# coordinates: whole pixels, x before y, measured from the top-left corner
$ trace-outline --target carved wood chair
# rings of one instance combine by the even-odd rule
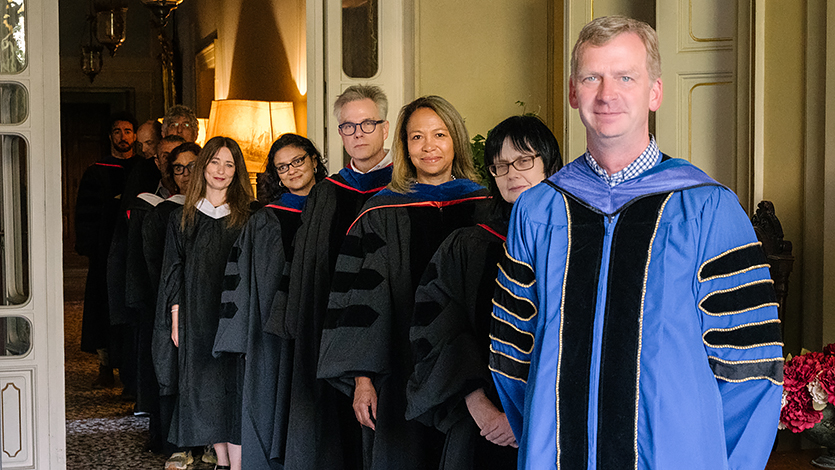
[[[778,312],[781,323],[781,330],[784,317],[786,298],[788,290],[789,276],[792,271],[794,259],[792,252],[792,243],[784,239],[782,227],[775,213],[773,202],[763,200],[759,203],[755,213],[751,218],[751,221],[758,239],[761,243],[770,267],[770,273],[774,283],[774,288],[779,305]]]

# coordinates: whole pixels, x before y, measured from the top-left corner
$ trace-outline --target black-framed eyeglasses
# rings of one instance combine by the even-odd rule
[[[194,167],[195,163],[191,162],[190,164],[184,165],[176,163],[172,164],[173,173],[176,175],[181,175],[185,173],[189,173],[190,174]]]
[[[305,154],[290,161],[289,163],[276,165],[277,172],[280,174],[286,173],[292,167],[297,168],[302,166],[305,160],[310,154],[305,153]]]
[[[346,122],[343,123],[338,126],[340,133],[344,136],[351,136],[355,134],[357,128],[359,127],[364,134],[370,134],[374,132],[377,125],[385,122],[385,120],[365,120],[360,123]]]
[[[488,166],[489,172],[495,177],[505,176],[509,171],[509,167],[512,166],[519,171],[526,171],[534,167],[535,158],[542,157],[537,154],[535,155],[529,155],[520,157],[509,163],[496,163]]]

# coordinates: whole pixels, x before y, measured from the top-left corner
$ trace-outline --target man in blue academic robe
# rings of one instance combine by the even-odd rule
[[[581,32],[572,56],[569,99],[587,129],[587,153],[518,199],[511,219],[504,259],[500,262],[491,332],[491,368],[509,421],[520,446],[519,469],[763,469],[769,457],[779,420],[782,386],[782,347],[774,293],[765,257],[736,195],[687,162],[661,154],[648,127],[648,112],[658,110],[663,96],[656,31],[644,23],[621,17],[604,17],[590,22]]]

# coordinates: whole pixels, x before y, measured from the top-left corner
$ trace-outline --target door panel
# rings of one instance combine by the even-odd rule
[[[748,21],[738,21],[740,11],[743,19],[747,18],[745,2],[730,2],[726,0],[706,0],[695,2],[688,0],[658,0],[657,5],[658,32],[662,61],[664,92],[664,101],[656,116],[656,137],[662,150],[674,156],[688,160],[731,189],[737,192],[744,207],[750,199],[750,138],[748,134],[749,82],[747,73],[739,73],[740,50],[747,59]]]
[[[0,374],[0,401],[3,411],[0,432],[3,438],[0,453],[4,468],[30,467],[34,464],[32,426],[35,421],[32,411],[32,396],[33,370],[3,370]]]

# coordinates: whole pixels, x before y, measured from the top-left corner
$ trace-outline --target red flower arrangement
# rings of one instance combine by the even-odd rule
[[[779,429],[788,429],[795,433],[814,427],[822,418],[822,410],[829,404],[835,404],[835,342],[825,347],[822,352],[805,352],[799,356],[793,357],[789,356],[784,365],[784,381],[781,412]]]

